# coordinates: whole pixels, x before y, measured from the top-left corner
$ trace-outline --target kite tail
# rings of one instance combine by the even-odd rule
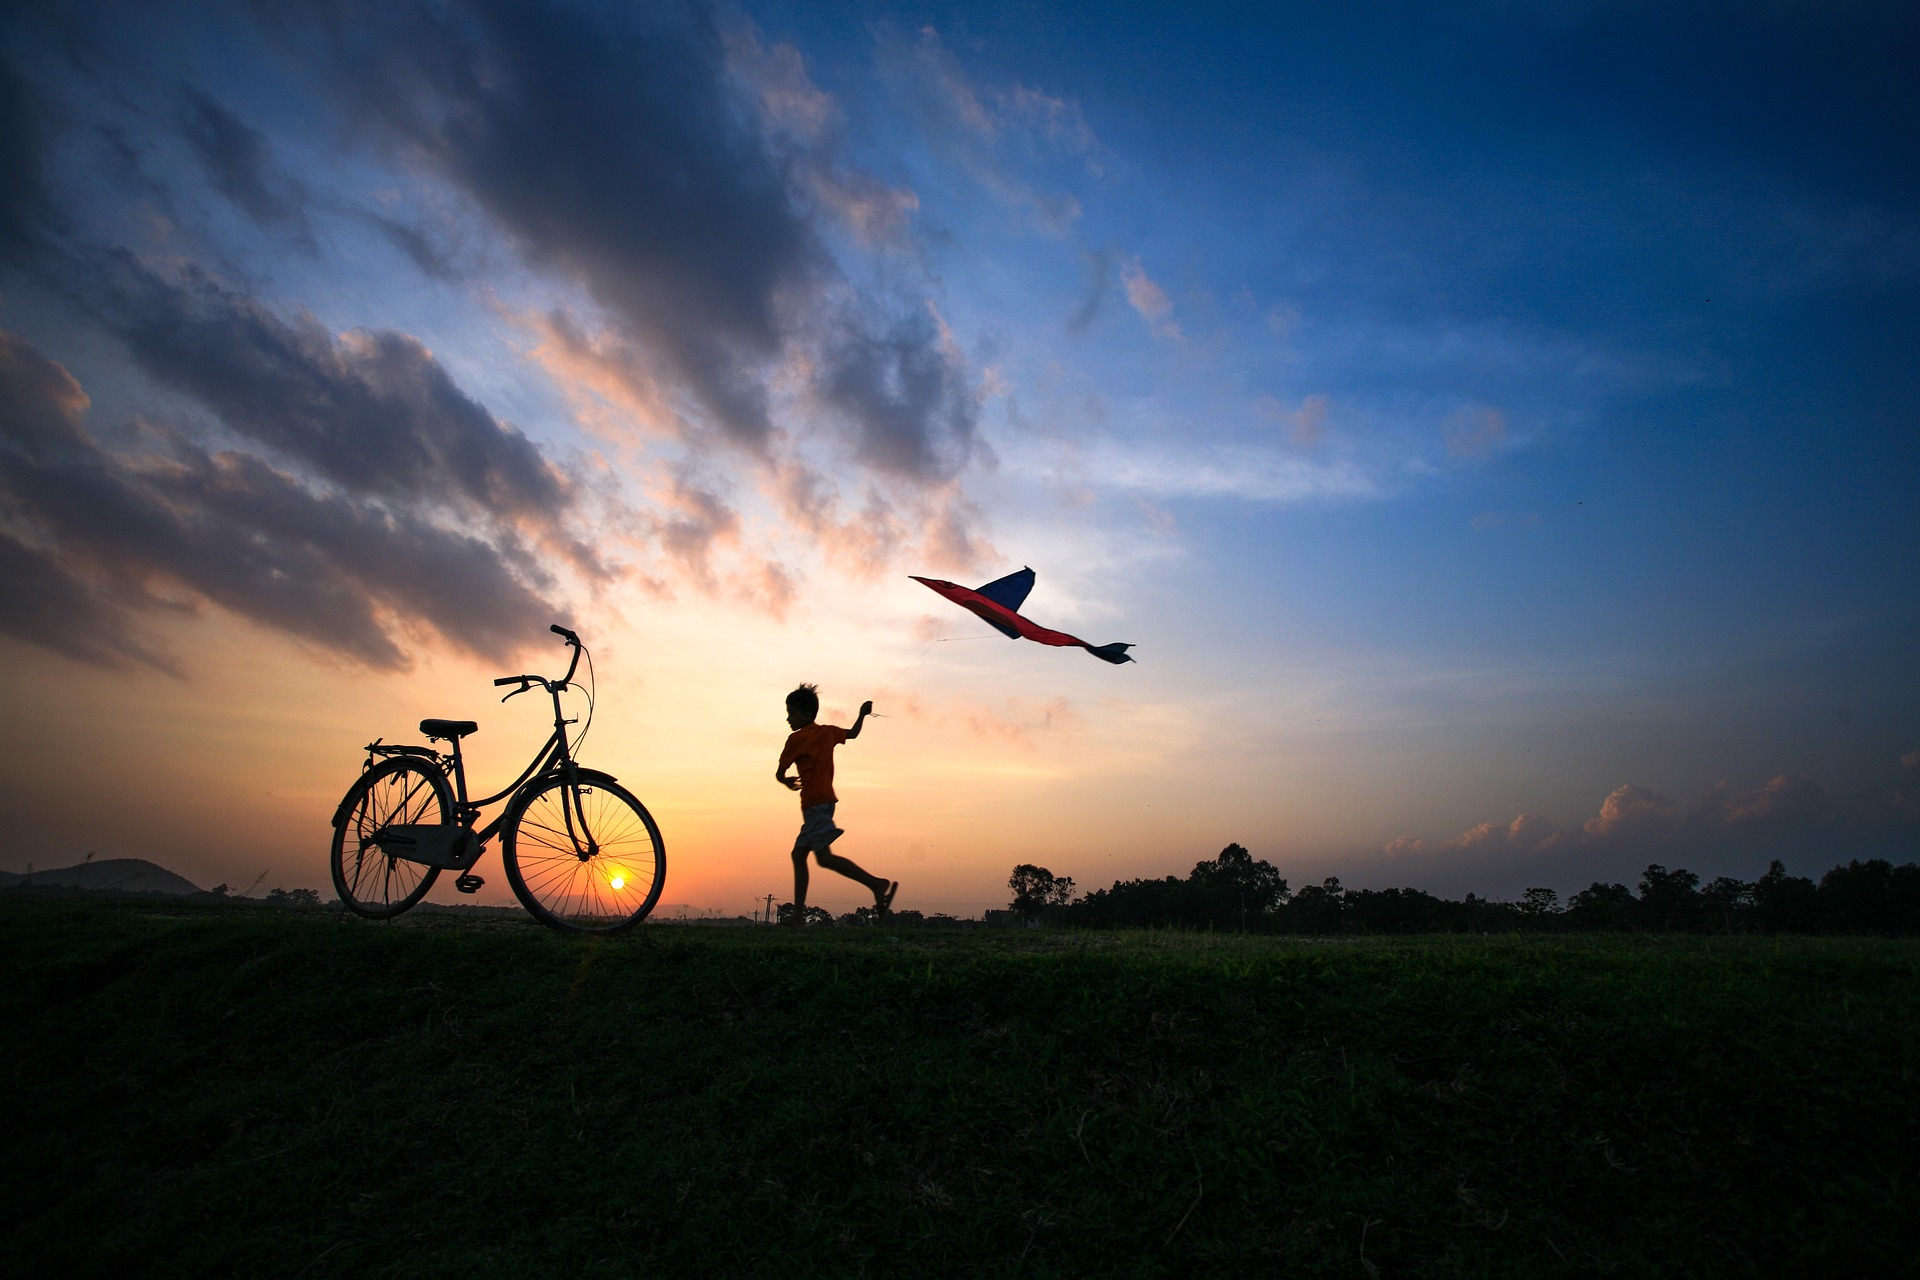
[[[1109,663],[1120,664],[1134,661],[1125,651],[1134,646],[1129,643],[1116,642],[1099,646],[1083,645],[1087,652]]]

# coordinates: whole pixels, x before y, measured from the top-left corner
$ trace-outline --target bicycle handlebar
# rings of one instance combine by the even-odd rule
[[[579,662],[583,647],[576,633],[555,623],[549,627],[553,633],[562,637],[572,650],[572,659],[566,674],[558,683],[562,688],[571,683]]]
[[[579,662],[583,646],[576,633],[555,623],[549,628],[553,633],[562,637],[572,649],[572,660],[565,675],[555,682],[540,676],[527,674],[495,678],[492,683],[496,688],[512,684],[521,684],[523,693],[532,683],[558,691],[564,689],[571,683]]]

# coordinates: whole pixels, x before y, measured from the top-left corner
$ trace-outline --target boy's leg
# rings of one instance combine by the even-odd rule
[[[832,870],[862,884],[874,893],[877,905],[884,907],[891,902],[890,886],[893,882],[872,875],[848,859],[831,852],[829,848],[822,848],[815,851],[815,858],[824,869]]]
[[[795,884],[793,902],[796,917],[803,920],[806,908],[806,898],[809,885],[808,850],[802,847],[796,846],[792,854]]]

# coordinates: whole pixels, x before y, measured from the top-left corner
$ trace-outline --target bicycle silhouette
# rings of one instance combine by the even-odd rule
[[[514,782],[492,796],[469,802],[460,740],[478,731],[476,722],[426,719],[419,726],[430,742],[449,741],[449,755],[424,746],[370,743],[363,772],[334,811],[331,871],[340,902],[364,917],[387,920],[420,902],[443,870],[457,871],[456,888],[472,894],[485,882],[470,871],[496,833],[508,883],[532,917],[559,930],[607,933],[629,928],[645,918],[657,902],[665,881],[665,851],[658,827],[643,805],[609,774],[580,767],[573,759],[560,694],[571,687],[586,693],[590,728],[594,690],[572,682],[585,648],[575,633],[557,625],[550,627],[573,650],[568,672],[557,680],[528,674],[495,678],[495,687],[520,684],[502,703],[537,686],[550,693],[555,727],[545,746]],[[483,807],[507,799],[502,814],[482,829],[473,829]]]

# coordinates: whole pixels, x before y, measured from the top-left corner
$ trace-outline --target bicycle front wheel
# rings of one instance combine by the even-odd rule
[[[609,933],[628,928],[643,920],[656,905],[665,882],[666,866],[663,841],[654,820],[638,800],[606,774],[580,769],[574,782],[559,774],[532,782],[517,795],[503,830],[501,853],[509,883],[527,910],[545,925],[567,931]]]
[[[355,913],[375,920],[395,917],[417,903],[436,882],[438,868],[392,856],[373,842],[386,827],[399,824],[443,824],[449,821],[455,804],[450,787],[442,771],[418,760],[403,756],[386,759],[366,772],[348,791],[338,810],[330,860],[333,882],[340,901]]]

